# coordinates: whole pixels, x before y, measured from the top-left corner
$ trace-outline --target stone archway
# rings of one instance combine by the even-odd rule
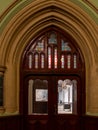
[[[68,1],[63,2],[59,1],[55,2],[51,1],[44,1],[39,4],[35,3],[37,2],[32,3],[24,8],[12,18],[13,19],[9,22],[4,31],[1,38],[2,45],[0,49],[0,56],[3,56],[0,60],[1,65],[7,68],[5,73],[4,76],[4,85],[5,89],[4,96],[4,102],[5,112],[12,113],[19,112],[19,84],[20,80],[19,73],[20,68],[21,56],[25,47],[36,34],[43,29],[51,25],[54,25],[62,29],[71,35],[76,41],[82,51],[83,54],[85,59],[86,69],[86,84],[87,112],[89,111],[93,112],[97,112],[98,104],[92,103],[95,98],[93,95],[94,91],[92,93],[92,89],[93,85],[97,88],[95,89],[98,90],[97,86],[98,82],[94,79],[97,79],[98,72],[96,70],[98,69],[97,67],[98,63],[97,42],[98,41],[97,34],[97,27],[96,25],[84,11],[75,5]],[[90,93],[91,99],[88,98]],[[10,95],[9,97],[9,93],[10,91]]]

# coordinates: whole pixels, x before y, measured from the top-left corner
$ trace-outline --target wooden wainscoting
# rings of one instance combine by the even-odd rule
[[[56,117],[58,118],[54,117],[50,120],[52,120],[52,122],[48,121],[48,119],[46,120],[44,119],[36,120],[36,117],[35,119],[33,118],[32,120],[32,117],[29,117],[25,118],[25,126],[24,130],[40,130],[38,129],[43,130],[55,130],[53,129],[60,130],[80,130],[80,119],[78,117],[72,116],[67,117],[69,116],[65,117],[67,118],[63,117],[65,118],[61,117],[63,118],[59,117]]]
[[[82,125],[80,126],[82,126],[81,130],[98,130],[98,116],[83,116],[82,119]]]
[[[23,124],[23,120],[22,116],[18,115],[16,116],[6,116],[0,117],[0,130],[23,130],[23,126],[22,128]]]
[[[71,129],[72,127],[72,130],[79,130],[77,129],[82,130],[98,130],[98,115],[97,117],[93,116],[82,116],[78,122],[76,120],[72,121],[74,120],[72,119],[67,120],[67,122],[65,126],[66,128],[66,130],[69,130],[69,128]],[[0,130],[33,130],[33,126],[32,129],[30,125],[29,127],[23,129],[23,116],[18,115],[16,116],[8,116],[0,117]],[[67,123],[68,124],[70,124],[70,128],[69,125],[67,127]]]

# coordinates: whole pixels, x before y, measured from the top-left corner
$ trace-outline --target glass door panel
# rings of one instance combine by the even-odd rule
[[[29,79],[28,84],[29,82],[28,89],[28,114],[35,115],[43,115],[48,114],[52,115],[65,114],[77,114],[77,96],[78,82],[76,78],[75,77],[71,78],[66,76],[37,76],[33,77],[35,78]]]
[[[28,92],[28,96],[29,94],[28,99],[28,113],[31,114],[47,114],[48,112],[48,81],[43,79],[30,79],[29,81]]]
[[[62,114],[60,115],[67,114],[77,114],[77,110],[78,104],[77,105],[78,99],[79,98],[77,94],[79,90],[78,85],[79,87],[79,81],[78,77],[74,76],[56,76],[56,82],[57,90],[57,94],[56,99],[57,97],[57,102],[56,107],[57,105],[56,110],[57,108],[57,114]]]
[[[72,114],[73,112],[74,106],[74,102],[76,102],[77,96],[77,83],[76,85],[77,81],[76,80],[72,80],[72,81],[69,79],[65,79],[63,80],[59,79],[58,82],[58,114]]]

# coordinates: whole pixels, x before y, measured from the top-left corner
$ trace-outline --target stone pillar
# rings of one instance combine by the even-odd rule
[[[91,77],[90,81],[89,92],[89,100],[88,105],[89,103],[89,114],[91,114],[98,115],[98,68],[97,70],[95,65],[94,69],[92,69]]]
[[[4,74],[6,67],[0,66],[0,114],[4,113],[4,109],[5,111],[4,106]]]
[[[4,83],[5,87],[5,112],[6,114],[10,114],[13,113],[13,114],[17,112],[17,80],[16,76],[17,78],[15,68],[13,65],[14,64],[9,64],[7,67],[7,69],[5,75]]]

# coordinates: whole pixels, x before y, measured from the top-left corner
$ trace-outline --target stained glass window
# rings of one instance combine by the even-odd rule
[[[78,68],[77,67],[77,56],[78,55],[74,54],[74,69]]]
[[[48,68],[51,68],[51,57],[52,59],[51,54],[51,49],[52,48],[48,47]]]
[[[70,69],[71,67],[71,55],[69,53],[67,56],[67,68]]]
[[[57,68],[57,61],[58,63],[57,56],[57,48],[55,48],[54,51],[54,68]]]
[[[61,43],[62,52],[63,51],[71,51],[71,49],[68,42],[64,42],[64,40],[61,40],[62,45]]]
[[[57,37],[55,33],[53,31],[50,35],[49,40],[48,38],[48,43],[51,44],[57,44]]]
[[[44,68],[45,66],[45,58],[44,54],[41,54],[41,68]]]
[[[35,54],[35,67],[37,70],[38,66],[38,62],[39,58],[38,60],[38,54]]]
[[[32,67],[32,58],[33,60],[32,55],[31,53],[29,56],[29,69],[33,68]]]
[[[35,48],[36,51],[43,51],[44,49],[44,40],[40,41],[39,40]]]
[[[59,34],[59,33],[55,31],[51,31],[41,36],[33,42],[33,43],[27,54],[26,58],[25,59],[25,65],[24,63],[25,69],[27,66],[27,69],[32,70],[37,69],[35,70],[40,69],[40,71],[48,68],[49,70],[54,69],[60,68],[62,71],[65,68],[69,70],[76,69],[80,67],[81,67],[79,63],[76,62],[79,62],[79,56],[77,59],[77,51],[75,47],[71,42],[68,42],[68,41],[64,36]],[[29,57],[28,55],[29,53]],[[27,62],[29,63],[26,63]]]
[[[61,55],[61,68],[64,68],[65,62],[65,60],[64,55]]]

